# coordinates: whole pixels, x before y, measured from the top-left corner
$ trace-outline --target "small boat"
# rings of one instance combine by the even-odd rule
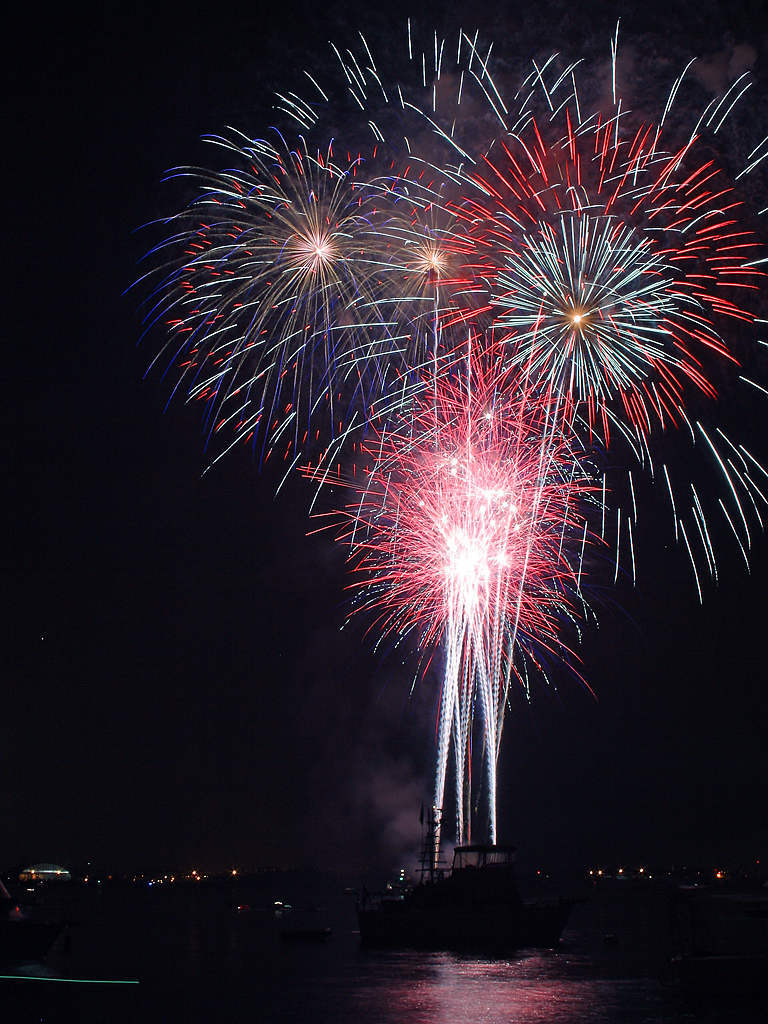
[[[457,847],[454,852],[453,865],[448,873],[429,867],[417,885],[396,895],[372,896],[364,890],[356,906],[362,945],[426,948],[458,948],[465,947],[507,949],[557,946],[575,900],[561,898],[530,901],[521,898],[514,871],[515,846],[477,844]]]
[[[672,899],[671,914],[673,953],[667,965],[665,980],[680,987],[684,991],[700,994],[768,998],[768,893],[764,890],[737,889],[726,886],[698,887],[680,886]]]
[[[330,927],[288,927],[280,930],[280,937],[282,941],[294,943],[320,943],[325,941],[330,938],[332,931]]]
[[[672,957],[665,973],[665,981],[679,986],[682,990],[702,995],[746,996],[759,993],[765,997],[768,993],[768,952],[703,955],[679,955]]]
[[[0,964],[30,961],[39,961],[45,958],[64,926],[64,922],[53,920],[38,908],[28,906],[14,900],[0,878]]]

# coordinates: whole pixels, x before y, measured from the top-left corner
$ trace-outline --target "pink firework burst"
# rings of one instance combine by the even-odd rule
[[[472,356],[418,395],[411,417],[396,427],[383,430],[362,447],[371,460],[357,500],[346,509],[350,525],[344,536],[350,542],[357,575],[353,586],[366,592],[366,604],[379,606],[386,631],[404,633],[418,627],[427,645],[439,638],[448,614],[482,615],[492,600],[501,600],[506,617],[513,616],[522,632],[537,637],[554,634],[551,616],[575,582],[577,573],[562,538],[584,524],[579,499],[590,489],[572,444],[558,434],[547,409],[513,383],[511,371],[500,369],[502,354],[498,345]]]
[[[495,773],[507,694],[512,676],[525,679],[530,665],[540,668],[542,651],[568,656],[562,636],[563,616],[575,616],[584,548],[588,534],[585,505],[593,491],[581,453],[559,431],[548,404],[536,401],[502,365],[504,351],[498,345],[470,336],[467,356],[417,395],[410,417],[398,426],[381,430],[363,448],[370,462],[345,513],[341,539],[349,544],[359,608],[374,610],[376,631],[398,637],[415,634],[419,648],[429,652],[440,642],[443,653],[443,686],[439,721],[435,806],[441,808],[449,749],[453,747],[456,784],[457,836],[467,838],[472,721],[479,712],[483,721],[483,760],[488,787],[489,835],[495,837]]]

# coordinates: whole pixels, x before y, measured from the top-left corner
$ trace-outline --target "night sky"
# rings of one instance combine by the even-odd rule
[[[410,693],[412,666],[399,653],[372,652],[362,621],[346,628],[345,559],[327,536],[307,536],[310,487],[296,479],[275,498],[277,472],[260,472],[241,450],[208,473],[199,409],[167,402],[172,381],[145,372],[160,338],[136,344],[141,330],[137,295],[124,294],[151,239],[135,229],[179,205],[179,193],[161,180],[166,167],[210,160],[198,137],[231,124],[259,136],[270,123],[271,88],[295,88],[302,65],[323,60],[327,40],[359,24],[372,40],[403,35],[408,6],[397,1],[362,15],[360,5],[303,5],[291,0],[269,9],[186,4],[151,13],[121,3],[61,12],[39,25],[18,12],[8,34],[11,76],[5,125],[6,158],[4,450],[8,460],[5,649],[0,726],[0,869],[25,859],[80,864],[90,859],[122,871],[138,866],[337,865],[350,872],[392,862],[415,844],[420,801],[429,792],[437,685],[430,677]],[[599,628],[588,628],[578,654],[597,700],[564,671],[507,715],[499,787],[501,834],[544,861],[579,867],[595,859],[748,862],[768,853],[765,667],[767,538],[757,536],[748,576],[733,545],[723,552],[720,587],[708,586],[701,609],[683,551],[669,544],[668,509],[657,493],[641,507],[637,588],[625,583],[598,595]],[[692,55],[704,55],[713,76],[747,42],[754,52],[753,145],[767,134],[768,35],[759,4],[678,3],[669,5],[532,5],[527,17],[472,3],[472,17],[496,39],[512,70],[553,49],[606,59],[617,11],[622,12],[624,46],[639,68],[645,54],[669,54],[668,77],[657,87],[661,104],[673,76]],[[766,458],[765,404],[740,408],[742,435]],[[453,32],[460,6],[418,7],[422,24]]]

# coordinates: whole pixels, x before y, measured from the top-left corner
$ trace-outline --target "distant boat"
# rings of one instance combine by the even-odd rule
[[[324,942],[331,937],[332,931],[330,927],[286,927],[279,930],[281,941],[295,943],[317,943]]]
[[[665,982],[679,985],[683,990],[703,995],[749,996],[756,993],[762,994],[764,998],[768,993],[768,953],[757,953],[674,956],[670,961],[664,976]]]
[[[727,887],[692,887],[680,886],[671,905],[671,917],[674,954],[668,964],[664,979],[696,994],[749,996],[756,994],[768,999],[768,893],[764,890],[743,890]]]
[[[63,929],[64,923],[50,919],[36,907],[30,907],[14,900],[0,878],[0,964],[29,961],[40,961],[46,956],[54,942]]]
[[[433,869],[423,871],[420,883],[398,895],[373,896],[364,891],[358,901],[357,912],[362,945],[433,948],[485,947],[509,949],[557,946],[575,900],[562,899],[523,901],[518,888],[514,868],[515,846],[470,845],[455,848],[452,870],[443,872]]]
[[[332,930],[319,919],[319,908],[313,904],[309,903],[295,906],[278,901],[275,905],[275,915],[281,922],[279,929],[279,935],[282,942],[297,943],[322,943],[331,937]]]

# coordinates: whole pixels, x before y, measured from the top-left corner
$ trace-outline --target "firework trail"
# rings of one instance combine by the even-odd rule
[[[425,653],[442,644],[444,667],[438,726],[434,805],[442,808],[451,747],[453,751],[458,841],[468,838],[472,727],[476,715],[482,723],[481,757],[486,788],[491,842],[496,838],[496,768],[508,691],[513,674],[522,677],[524,661],[539,665],[543,653],[569,656],[561,634],[563,617],[573,615],[579,602],[580,579],[587,525],[582,504],[593,492],[583,455],[556,430],[550,411],[527,394],[520,379],[501,369],[504,351],[473,335],[468,340],[466,358],[419,395],[403,425],[386,429],[362,447],[370,462],[349,505],[340,537],[349,544],[358,608],[375,613],[375,632],[400,638],[411,634]]]

